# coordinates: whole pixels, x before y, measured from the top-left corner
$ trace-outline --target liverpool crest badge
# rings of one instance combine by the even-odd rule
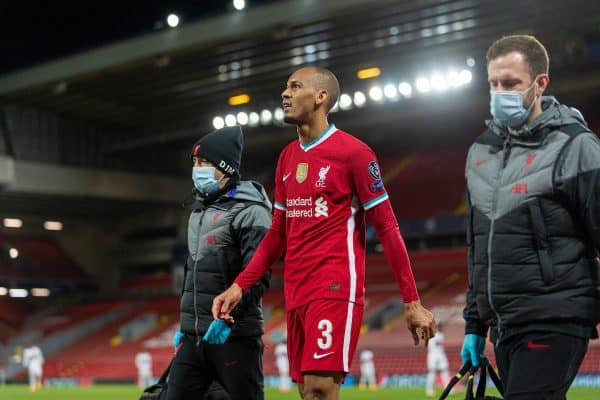
[[[306,179],[308,175],[308,164],[306,163],[299,163],[297,166],[296,173],[295,178],[296,176],[296,181],[299,183],[303,183]]]

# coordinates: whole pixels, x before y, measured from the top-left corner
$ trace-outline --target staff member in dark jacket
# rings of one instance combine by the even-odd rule
[[[253,181],[241,181],[239,172],[243,145],[243,135],[239,125],[221,129],[205,135],[193,147],[192,154],[193,168],[192,172],[196,196],[188,223],[188,251],[181,305],[181,327],[175,339],[177,352],[169,378],[168,400],[202,399],[213,381],[218,382],[228,393],[231,399],[263,399],[262,345],[263,323],[261,297],[269,284],[270,273],[266,274],[245,296],[234,314],[236,323],[230,327],[223,321],[214,321],[211,312],[213,298],[227,288],[248,262],[271,224],[271,204],[262,186]]]
[[[469,152],[466,167],[469,206],[467,239],[469,247],[468,268],[469,284],[465,311],[466,335],[461,357],[478,366],[489,327],[506,399],[564,399],[587,350],[589,339],[597,337],[596,326],[599,320],[597,251],[600,247],[600,140],[588,128],[580,112],[561,104],[555,98],[542,96],[549,83],[549,58],[543,45],[532,36],[506,36],[492,44],[487,53],[488,80],[490,87],[492,120],[487,121],[488,129],[476,139]]]

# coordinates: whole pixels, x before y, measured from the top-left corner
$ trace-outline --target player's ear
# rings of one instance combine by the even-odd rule
[[[317,92],[316,101],[315,99],[317,105],[320,105],[326,102],[328,98],[328,94],[326,90],[324,89],[322,89]]]

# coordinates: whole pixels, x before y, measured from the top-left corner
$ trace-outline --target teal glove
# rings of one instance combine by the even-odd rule
[[[202,339],[210,344],[224,344],[229,336],[231,332],[231,328],[228,323],[223,320],[214,320],[209,326],[209,328]]]
[[[485,337],[475,334],[467,334],[466,333],[461,352],[461,358],[464,364],[465,362],[470,361],[473,367],[477,367],[481,364],[481,360],[483,356],[485,345]]]
[[[177,349],[184,335],[181,331],[177,331],[174,336],[173,339],[174,350],[177,351]]]

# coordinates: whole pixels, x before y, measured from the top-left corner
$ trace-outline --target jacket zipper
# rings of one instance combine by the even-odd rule
[[[502,165],[496,177],[496,184],[494,190],[492,201],[490,233],[488,239],[488,278],[487,282],[488,296],[488,301],[492,310],[495,314],[498,322],[497,331],[498,329],[498,337],[495,344],[497,346],[500,341],[502,334],[501,328],[502,322],[500,315],[495,307],[494,307],[492,299],[492,252],[492,245],[494,234],[494,228],[496,216],[496,210],[499,187],[499,183],[502,177],[505,168],[509,159],[511,150],[511,137],[509,133],[504,141],[503,152],[503,156]]]
[[[196,256],[196,260],[194,261],[193,276],[193,285],[194,291],[193,295],[194,313],[195,319],[194,326],[197,339],[196,345],[198,346],[200,343],[200,337],[198,324],[199,320],[197,308],[197,301],[196,278],[197,274],[196,273],[197,267],[197,263],[199,259],[199,253],[201,237],[201,229],[203,221],[207,211],[205,208],[201,217],[200,216],[200,221],[198,229],[198,234],[196,252],[195,251]]]

